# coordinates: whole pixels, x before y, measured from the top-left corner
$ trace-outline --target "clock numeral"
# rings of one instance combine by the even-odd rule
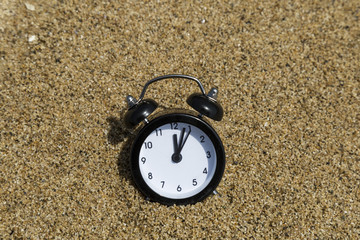
[[[165,184],[165,181],[161,181],[162,187],[163,188]]]
[[[157,129],[155,130],[156,132],[156,136],[162,136],[162,129]]]
[[[191,132],[191,126],[189,125],[188,124],[189,132]]]
[[[179,192],[183,191],[181,190],[183,189],[179,186],[181,185],[178,185],[177,190]]]
[[[206,174],[208,173],[207,168],[204,168],[203,173]]]
[[[153,146],[152,142],[144,142],[145,148],[146,149],[151,149]]]
[[[192,185],[195,186],[198,184],[196,179],[193,179]]]
[[[146,159],[147,158],[143,157],[142,156],[141,161],[144,165],[146,161]]]
[[[211,158],[211,156],[210,151],[207,151],[207,158]]]
[[[203,143],[205,142],[205,137],[201,135],[200,138],[200,142]]]
[[[153,176],[151,172],[149,172],[148,175],[148,179],[151,179],[149,180],[153,179]]]
[[[178,129],[178,123],[176,122],[172,123],[170,123],[171,127],[171,129]]]

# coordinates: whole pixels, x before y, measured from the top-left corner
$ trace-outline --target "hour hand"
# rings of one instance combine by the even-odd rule
[[[178,153],[177,152],[179,148],[179,146],[177,142],[177,135],[175,134],[173,134],[173,141],[174,153]]]
[[[180,151],[180,145],[178,144],[177,135],[175,134],[173,134],[173,141],[174,153],[173,153],[171,158],[174,163],[179,163],[182,159],[182,157],[180,153],[181,149]]]

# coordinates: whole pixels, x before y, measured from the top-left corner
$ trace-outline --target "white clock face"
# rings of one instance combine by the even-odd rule
[[[195,195],[202,191],[210,182],[214,176],[217,156],[214,144],[206,134],[199,128],[188,123],[178,122],[172,122],[160,126],[149,134],[142,143],[139,154],[139,166],[141,175],[147,185],[155,192],[161,196],[173,199],[184,199]]]

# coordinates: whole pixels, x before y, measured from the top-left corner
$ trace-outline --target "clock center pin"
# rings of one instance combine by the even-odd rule
[[[175,152],[172,156],[172,160],[174,163],[178,163],[181,162],[182,158],[182,155],[180,154],[175,154]]]

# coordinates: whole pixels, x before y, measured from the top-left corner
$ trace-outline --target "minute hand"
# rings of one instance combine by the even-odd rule
[[[187,141],[188,138],[191,132],[191,129],[189,129],[189,131],[186,136],[183,142],[182,140],[185,130],[185,128],[183,128],[182,133],[180,138],[179,147],[177,153],[179,154],[184,146],[186,141]]]

